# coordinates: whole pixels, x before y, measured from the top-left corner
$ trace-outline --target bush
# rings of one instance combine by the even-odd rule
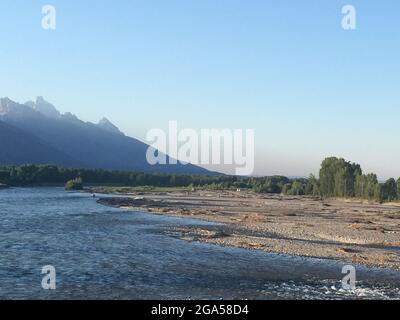
[[[67,190],[82,190],[83,188],[83,186],[82,179],[79,177],[72,180],[70,180],[66,183],[65,188]]]

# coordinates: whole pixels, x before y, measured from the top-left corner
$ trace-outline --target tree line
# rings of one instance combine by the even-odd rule
[[[268,193],[294,195],[307,195],[325,198],[334,197],[341,197],[350,198],[354,197],[382,202],[387,201],[400,200],[400,179],[396,180],[392,178],[383,183],[379,182],[375,174],[363,174],[361,166],[336,157],[329,157],[322,162],[318,178],[312,175],[307,178],[290,179],[284,176],[252,177],[242,177],[226,175],[215,176],[199,175],[186,175],[114,171],[99,169],[83,169],[65,168],[53,165],[38,165],[4,166],[0,167],[0,183],[12,186],[23,186],[57,184],[63,185],[69,181],[79,178],[81,182],[88,184],[103,184],[129,186],[176,187],[203,187],[215,190],[232,189],[248,189],[258,193]]]
[[[259,177],[242,177],[227,175],[212,176],[204,175],[186,175],[134,172],[114,171],[99,169],[82,169],[66,168],[53,165],[23,165],[21,166],[4,166],[0,167],[0,182],[12,186],[25,186],[48,185],[56,184],[63,185],[78,178],[85,184],[99,184],[129,186],[176,187],[205,187],[209,189],[218,190],[230,189],[234,190],[239,189],[250,189],[260,193],[281,193],[284,186],[292,181],[288,178],[283,176]]]
[[[335,197],[344,198],[358,198],[377,201],[381,202],[388,201],[400,200],[400,178],[396,181],[393,177],[382,183],[378,181],[377,175],[372,173],[364,174],[359,164],[349,162],[341,158],[329,157],[322,162],[319,174],[319,179],[311,175],[308,179],[296,180],[284,186],[283,193],[295,195],[308,195],[319,196],[325,198]]]
[[[99,169],[86,169],[66,168],[53,165],[23,165],[19,166],[0,166],[0,182],[12,186],[22,186],[43,185],[58,184],[63,185],[67,182],[74,179],[79,178],[86,184],[107,184],[112,185],[135,186],[174,187],[186,187],[190,185],[200,186],[211,185],[222,188],[241,185],[241,179],[233,176],[225,176],[189,175],[167,174],[153,173],[135,172],[115,171]]]

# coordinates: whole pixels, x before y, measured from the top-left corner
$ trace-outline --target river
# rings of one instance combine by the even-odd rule
[[[171,226],[182,225],[207,224],[203,222],[111,208],[100,205],[88,194],[65,191],[61,188],[11,188],[0,191],[0,299],[309,299],[400,298],[400,271],[356,266],[357,287],[352,290],[345,290],[341,288],[342,267],[347,264],[337,261],[298,257],[224,247],[195,242],[188,242],[167,236],[165,231]],[[46,265],[53,265],[56,270],[56,290],[44,290],[41,285],[42,279],[41,268]]]

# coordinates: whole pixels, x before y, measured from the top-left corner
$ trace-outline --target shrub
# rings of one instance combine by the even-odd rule
[[[66,183],[65,188],[67,190],[81,190],[83,189],[83,185],[81,177],[79,177],[72,180],[70,180]]]

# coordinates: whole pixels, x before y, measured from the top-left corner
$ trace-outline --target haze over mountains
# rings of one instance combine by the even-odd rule
[[[27,163],[34,164],[52,164],[70,167],[99,168],[113,170],[189,174],[214,174],[203,168],[189,164],[185,165],[180,164],[174,165],[149,165],[146,159],[146,153],[148,145],[136,139],[126,136],[106,118],[101,119],[97,124],[82,121],[76,116],[70,113],[61,114],[54,106],[42,97],[38,97],[35,101],[29,101],[24,104],[20,104],[7,98],[0,98],[0,165],[14,164],[18,165]]]

